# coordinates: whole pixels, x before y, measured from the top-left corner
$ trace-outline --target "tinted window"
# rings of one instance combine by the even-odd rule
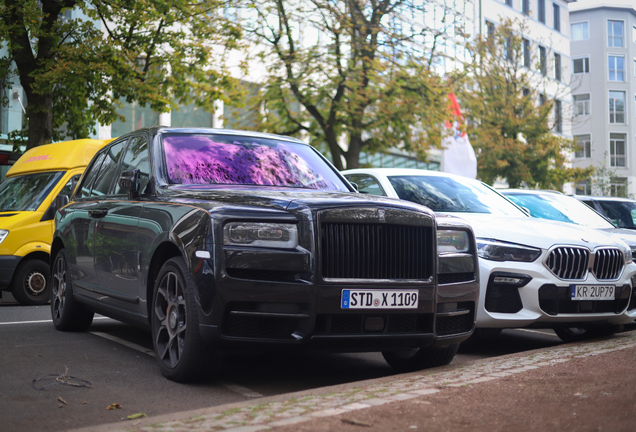
[[[131,139],[123,159],[120,172],[127,170],[139,169],[140,173],[140,187],[139,189],[141,193],[148,193],[147,189],[149,182],[149,157],[146,137],[135,137]],[[116,184],[115,193],[117,195],[127,194],[127,190]]]
[[[69,179],[67,183],[60,192],[59,195],[65,195],[69,197],[71,196],[81,176],[82,175],[78,174]]]
[[[41,204],[51,191],[57,184],[64,174],[64,172],[47,172],[8,178],[0,185],[0,211],[35,211]]]
[[[103,151],[98,153],[94,159],[92,164],[88,167],[81,184],[80,189],[76,194],[82,198],[89,197],[92,186],[96,177],[101,167],[102,163],[106,157],[105,151]]]
[[[346,176],[346,178],[357,185],[359,193],[382,196],[386,196],[384,191],[376,179],[370,176],[366,175],[353,174]]]
[[[497,215],[506,215],[520,217],[526,217],[525,213],[499,194],[480,182],[451,177],[437,176],[391,176],[389,179],[399,198],[424,205],[437,212],[452,212],[489,213]]]
[[[106,148],[105,157],[94,185],[90,193],[90,196],[100,196],[109,194],[117,176],[118,170],[118,164],[122,154],[124,145],[125,142],[120,142]]]
[[[205,135],[166,135],[163,139],[166,166],[168,170],[169,182],[177,184],[204,184],[276,186],[327,190],[350,191],[334,170],[315,150],[307,145],[270,139],[235,136]]]
[[[632,202],[622,202],[600,201],[598,202],[607,215],[618,228],[636,228],[636,203]]]

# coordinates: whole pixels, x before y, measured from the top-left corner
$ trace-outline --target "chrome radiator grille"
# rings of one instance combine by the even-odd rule
[[[590,253],[586,248],[570,247],[559,247],[551,251],[546,262],[546,266],[558,277],[565,280],[580,280],[584,278],[588,269],[590,268]],[[592,272],[598,280],[614,280],[619,277],[623,269],[624,261],[622,252],[618,249],[614,248],[606,248],[595,251]]]
[[[410,279],[425,280],[432,276],[436,257],[434,253],[434,235],[432,227],[374,223],[338,223],[326,222],[321,224],[321,249],[322,277],[327,278],[356,279]]]
[[[602,280],[612,280],[618,278],[622,270],[624,262],[623,255],[619,249],[600,249],[595,252],[595,259],[593,267],[593,272],[597,279]]]
[[[558,247],[553,250],[548,257],[546,264],[549,269],[558,277],[562,279],[571,279],[575,280],[584,278],[589,265],[589,260],[590,254],[587,249],[574,247]]]

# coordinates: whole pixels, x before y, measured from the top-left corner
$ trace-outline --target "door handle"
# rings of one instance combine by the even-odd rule
[[[89,210],[88,212],[91,218],[101,218],[105,217],[109,210],[110,209],[104,208],[99,208],[97,209]]]

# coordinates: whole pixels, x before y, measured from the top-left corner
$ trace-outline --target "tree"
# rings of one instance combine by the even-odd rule
[[[555,115],[555,106],[564,95],[554,91],[558,87],[547,78],[547,62],[548,54],[544,52],[539,59],[530,55],[529,42],[523,39],[524,23],[506,21],[487,39],[479,37],[471,47],[474,61],[469,68],[469,81],[461,95],[469,122],[468,134],[477,154],[478,164],[478,177],[491,185],[499,178],[505,179],[512,188],[523,186],[562,190],[565,182],[576,182],[589,176],[594,168],[571,168],[567,166],[569,156],[574,148],[573,141],[554,133],[564,118],[563,110]],[[551,86],[553,96],[547,97]]]
[[[166,112],[178,105],[196,102],[199,106],[212,110],[214,100],[225,97],[226,89],[234,83],[223,66],[227,49],[238,46],[241,34],[236,24],[229,21],[221,14],[224,2],[220,0],[193,2],[185,0],[153,0],[142,2],[131,0],[1,0],[0,5],[0,44],[5,45],[8,53],[0,64],[15,65],[0,69],[0,79],[5,80],[11,74],[17,74],[26,94],[28,126],[27,149],[55,140],[85,137],[95,129],[95,123],[108,124],[121,117],[115,112],[122,100],[148,105],[155,111]],[[71,9],[82,14],[79,18],[69,19]]]
[[[254,40],[266,48],[259,53],[268,77],[254,103],[261,116],[258,128],[276,133],[308,136],[314,147],[327,148],[337,169],[358,167],[360,151],[374,152],[396,147],[406,151],[418,152],[423,158],[430,147],[439,146],[440,128],[446,118],[448,82],[435,73],[434,66],[443,58],[436,48],[447,35],[462,36],[452,8],[438,8],[439,27],[435,30],[421,26],[409,24],[407,17],[418,16],[423,24],[429,3],[404,0],[310,0],[297,2],[281,0],[247,1],[253,19],[245,21],[246,31],[254,35]]]

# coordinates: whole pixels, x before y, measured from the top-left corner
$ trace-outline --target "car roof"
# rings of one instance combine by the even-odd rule
[[[426,170],[410,168],[359,168],[357,169],[344,170],[340,172],[344,174],[367,173],[387,176],[410,175],[422,175],[431,176],[448,177],[479,182],[479,180],[439,171]]]
[[[591,200],[604,201],[625,202],[636,202],[636,200],[628,198],[618,197],[597,196],[581,195],[569,195],[577,199],[582,200]]]
[[[244,136],[258,138],[264,138],[287,141],[307,145],[309,145],[301,140],[293,137],[254,131],[216,128],[188,127],[178,127],[155,126],[136,130],[130,133],[138,133],[141,131],[146,131],[152,135],[169,133],[190,134],[199,134],[203,133],[208,134],[225,135]]]

